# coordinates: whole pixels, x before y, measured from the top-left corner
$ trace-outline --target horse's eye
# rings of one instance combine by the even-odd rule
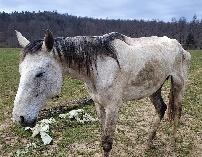
[[[35,76],[38,78],[43,76],[44,72],[42,72],[38,74]]]

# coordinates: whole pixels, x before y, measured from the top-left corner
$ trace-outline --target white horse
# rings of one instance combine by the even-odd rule
[[[171,88],[169,98],[168,112],[170,116],[174,121],[173,134],[173,139],[175,142],[178,122],[181,114],[182,101],[189,65],[191,58],[190,54],[182,48],[182,47],[176,40],[165,37],[153,37],[131,38],[121,34],[113,32],[102,36],[83,36],[62,38],[60,37],[54,39],[51,32],[47,29],[44,39],[31,42],[26,39],[21,33],[16,31],[17,37],[20,44],[23,48],[21,55],[22,60],[19,66],[19,71],[21,76],[18,90],[14,102],[13,119],[22,126],[34,126],[39,112],[47,99],[57,94],[61,87],[62,81],[62,76],[65,74],[72,76],[84,82],[91,97],[93,99],[100,122],[102,141],[103,154],[105,157],[109,156],[111,150],[118,116],[118,112],[122,104],[127,101],[146,97],[150,98],[156,110],[157,114],[148,138],[147,146],[150,147],[160,122],[163,117],[167,107],[162,98],[161,93],[161,88],[165,80],[171,77]]]

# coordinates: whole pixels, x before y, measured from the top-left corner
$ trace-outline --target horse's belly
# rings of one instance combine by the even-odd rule
[[[154,92],[158,90],[158,87],[154,87],[150,89],[148,89],[146,90],[141,87],[130,87],[126,89],[123,94],[123,100],[124,102],[132,100],[136,100],[141,99],[145,97],[147,97],[154,93]]]
[[[123,99],[124,103],[126,101],[137,99],[139,99],[150,96],[152,94],[158,90],[163,84],[167,77],[164,74],[160,76],[152,76],[146,75],[148,76],[142,77],[140,80],[137,76],[135,79],[130,79],[128,83],[125,87],[123,91]]]

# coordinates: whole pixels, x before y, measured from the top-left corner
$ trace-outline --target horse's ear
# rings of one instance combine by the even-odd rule
[[[30,43],[29,40],[27,40],[24,36],[23,37],[21,33],[16,30],[14,31],[16,31],[16,35],[20,45],[24,48]]]
[[[49,52],[53,49],[54,41],[53,35],[51,31],[47,29],[45,35],[43,45],[44,48]]]

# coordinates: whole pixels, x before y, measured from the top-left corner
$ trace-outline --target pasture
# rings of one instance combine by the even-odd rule
[[[202,156],[202,73],[202,51],[190,51],[192,58],[183,104],[183,110],[182,115],[178,129],[178,137],[175,151],[171,150],[170,141],[172,124],[168,121],[166,115],[157,131],[157,137],[154,141],[154,147],[146,152],[143,148],[146,141],[147,134],[153,120],[155,113],[154,107],[147,98],[136,101],[131,101],[124,104],[119,113],[119,118],[113,145],[112,157],[122,156],[120,157],[131,156],[129,157],[142,156],[148,157],[163,156],[190,156],[197,157]],[[18,87],[19,79],[18,67],[19,61],[19,55],[20,49],[6,49],[0,49],[0,101],[0,156],[16,156],[16,152],[24,150],[27,144],[32,143],[36,143],[36,148],[31,148],[27,153],[21,156],[65,156],[69,157],[76,156],[98,156],[101,152],[99,124],[98,122],[94,122],[83,124],[67,119],[60,119],[57,115],[55,116],[56,122],[50,125],[50,134],[53,139],[51,144],[44,146],[39,136],[35,137],[31,137],[31,132],[13,123],[11,119],[14,99]],[[50,100],[45,107],[56,106],[77,99],[88,96],[86,91],[82,82],[65,76],[64,83],[58,97]],[[85,111],[94,117],[96,117],[96,113],[93,104],[89,104],[82,107]],[[167,104],[170,82],[168,80],[163,89],[163,96]]]

